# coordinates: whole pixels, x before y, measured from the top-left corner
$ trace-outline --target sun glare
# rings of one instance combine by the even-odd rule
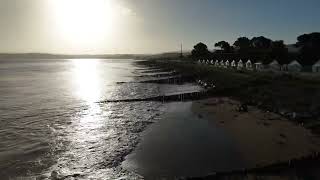
[[[76,44],[80,44],[95,45],[100,42],[101,42],[112,35],[114,28],[113,23],[114,19],[113,6],[113,0],[50,0],[50,7],[53,11],[52,13],[57,30],[59,33],[61,38],[71,43]]]

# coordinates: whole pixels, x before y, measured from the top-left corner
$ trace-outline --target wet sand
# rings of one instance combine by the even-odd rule
[[[315,152],[320,152],[320,138],[313,134],[308,130],[298,124],[289,121],[279,115],[269,112],[265,112],[249,105],[249,112],[240,112],[237,110],[240,102],[227,98],[213,98],[194,102],[191,110],[201,118],[210,119],[219,127],[223,128],[232,138],[241,154],[242,158],[250,164],[248,168],[261,167],[279,162],[282,162],[297,158],[303,157]]]
[[[166,104],[166,112],[157,123],[151,125],[144,134],[141,142],[135,150],[126,159],[121,165],[126,169],[137,173],[148,179],[171,179],[174,177],[184,177],[205,176],[214,172],[238,170],[247,166],[238,152],[234,143],[223,129],[217,127],[212,123],[204,118],[200,118],[191,111],[193,102],[176,102]]]

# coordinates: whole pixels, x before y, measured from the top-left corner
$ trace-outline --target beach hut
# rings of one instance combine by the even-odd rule
[[[234,68],[236,68],[237,64],[236,66],[236,63],[234,59],[231,63],[231,67]]]
[[[288,71],[293,72],[301,72],[303,67],[302,66],[297,60],[296,60],[292,61],[292,62],[288,64]]]
[[[269,69],[275,71],[279,71],[280,69],[280,65],[278,61],[277,60],[273,60],[269,65]]]
[[[225,63],[225,67],[228,68],[230,65],[230,63],[228,59]]]
[[[219,65],[219,61],[217,59],[215,62],[215,66],[218,67]]]
[[[223,65],[225,65],[223,60],[220,61],[220,66],[223,67],[225,66]]]
[[[319,61],[315,63],[312,67],[312,72],[316,73],[320,73],[320,59]]]
[[[263,69],[263,64],[260,60],[259,62],[254,63],[254,69],[257,71],[262,71]]]
[[[237,64],[237,69],[240,70],[244,67],[243,61],[240,59]]]
[[[252,64],[251,60],[248,60],[246,63],[246,69],[248,70],[252,70]]]

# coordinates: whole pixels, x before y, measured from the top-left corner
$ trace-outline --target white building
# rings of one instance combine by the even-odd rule
[[[223,60],[220,61],[220,66],[223,67],[225,66],[223,65],[225,65]]]
[[[259,62],[254,63],[254,69],[257,71],[262,71],[263,69],[263,63],[259,61]]]
[[[230,63],[228,59],[225,63],[226,68],[228,68],[230,65]]]
[[[270,70],[277,71],[281,70],[280,69],[280,65],[278,61],[277,60],[273,60],[275,61],[272,61],[269,65]]]
[[[252,64],[251,60],[248,60],[246,63],[246,69],[248,70],[252,70],[253,68],[252,69]]]
[[[312,67],[312,72],[316,73],[320,73],[320,59],[319,61],[315,63]]]
[[[217,59],[215,62],[215,66],[218,67],[219,67],[219,61]]]
[[[296,60],[292,61],[292,62],[288,64],[288,71],[293,72],[301,72],[303,67],[302,66],[297,60]]]
[[[240,59],[237,64],[237,69],[239,70],[243,69],[244,65],[242,60]]]
[[[231,63],[231,67],[236,68],[237,64],[236,66],[236,63],[234,59]]]

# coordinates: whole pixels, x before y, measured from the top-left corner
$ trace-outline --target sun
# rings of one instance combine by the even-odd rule
[[[112,37],[112,33],[114,32],[114,28],[113,24],[114,20],[114,16],[113,7],[114,5],[112,0],[49,0],[50,4],[49,5],[52,12],[51,12],[55,25],[56,30],[59,34],[60,38],[68,42],[73,44],[84,45],[94,45],[104,40],[109,37]]]

